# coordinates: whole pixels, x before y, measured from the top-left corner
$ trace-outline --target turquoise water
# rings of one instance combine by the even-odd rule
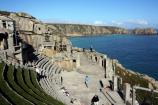
[[[71,37],[70,39],[74,47],[75,46],[84,48],[88,48],[92,45],[95,50],[99,52],[107,54],[110,57],[116,59],[118,59],[120,63],[122,63],[125,67],[134,71],[135,71],[152,76],[153,77],[158,80],[158,36],[154,36],[136,35],[106,35],[108,36],[104,36],[78,37]]]

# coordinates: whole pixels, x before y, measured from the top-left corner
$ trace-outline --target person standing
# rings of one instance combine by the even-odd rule
[[[61,75],[61,86],[63,83],[63,77]]]
[[[85,84],[88,89],[88,87],[89,77],[86,75],[85,80]]]

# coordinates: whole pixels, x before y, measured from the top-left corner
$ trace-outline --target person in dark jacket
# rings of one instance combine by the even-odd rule
[[[98,105],[99,101],[99,99],[98,95],[96,95],[92,98],[91,103],[91,105]]]

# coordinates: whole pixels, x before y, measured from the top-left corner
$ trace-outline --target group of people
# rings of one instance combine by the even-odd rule
[[[75,98],[71,98],[70,103],[71,103],[75,105],[81,105],[80,101]],[[69,97],[70,95],[66,88],[64,87],[62,87],[61,90],[65,95]]]
[[[67,96],[69,96],[69,93],[65,87],[62,87],[61,89],[63,93]]]

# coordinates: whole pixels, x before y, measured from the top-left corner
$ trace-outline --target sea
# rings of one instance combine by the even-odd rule
[[[97,51],[101,53],[107,54],[110,58],[115,59],[117,59],[122,65],[128,69],[144,74],[146,74],[158,80],[158,35],[101,35],[97,36],[90,36],[74,37],[70,37],[70,40],[73,46],[89,49],[91,47]]]

